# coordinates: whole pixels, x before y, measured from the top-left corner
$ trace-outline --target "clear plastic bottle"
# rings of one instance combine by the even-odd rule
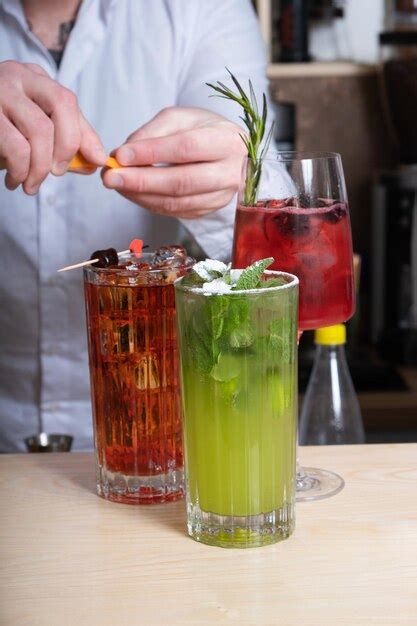
[[[352,444],[365,442],[365,436],[360,408],[347,363],[344,345],[346,341],[346,330],[343,324],[317,329],[315,333],[316,354],[311,375],[308,384],[300,417],[300,424],[299,441],[301,445]]]

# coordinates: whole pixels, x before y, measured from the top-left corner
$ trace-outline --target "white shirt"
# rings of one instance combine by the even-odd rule
[[[152,214],[125,199],[116,192],[105,189],[98,174],[89,177],[67,174],[62,177],[48,176],[36,197],[26,196],[21,189],[11,192],[4,189],[2,173],[0,179],[0,451],[24,450],[24,438],[37,432],[40,422],[46,432],[70,433],[75,436],[74,449],[90,449],[92,432],[82,281],[81,271],[56,274],[59,267],[88,258],[93,250],[111,247],[125,249],[133,237],[140,237],[153,248],[162,244],[179,242],[181,224],[178,220]],[[81,110],[98,133],[108,151],[120,145],[128,135],[166,106],[196,106],[214,110],[237,122],[240,111],[237,105],[218,98],[210,98],[206,83],[226,79],[225,65],[243,80],[251,76],[258,94],[266,90],[265,57],[256,20],[249,0],[83,0],[58,70],[50,54],[29,29],[19,0],[3,0],[0,4],[0,61],[11,59],[39,64],[54,78],[77,94]],[[200,220],[183,220],[184,225],[208,256],[225,259],[230,253],[234,208],[233,204]]]

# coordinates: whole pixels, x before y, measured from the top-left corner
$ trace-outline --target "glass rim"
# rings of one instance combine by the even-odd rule
[[[88,275],[109,275],[113,273],[117,273],[117,275],[125,277],[128,276],[135,277],[142,276],[157,275],[171,270],[175,271],[178,270],[191,268],[195,264],[196,260],[188,254],[184,259],[183,263],[171,268],[169,267],[159,268],[139,269],[133,270],[125,268],[118,268],[118,266],[113,266],[101,268],[101,267],[90,266],[84,267],[84,277],[88,277]],[[146,259],[148,259],[154,254],[151,252],[143,252],[138,260],[142,262],[147,262]],[[119,261],[130,260],[134,253],[126,253],[119,256]]]
[[[276,151],[270,150],[266,152],[266,156],[259,160],[263,161],[269,161],[287,163],[297,161],[329,160],[336,159],[336,160],[341,158],[340,153],[328,151],[302,150]],[[246,155],[246,159],[250,160],[252,158]]]
[[[178,278],[173,282],[175,289],[185,293],[192,293],[206,297],[222,295],[226,296],[245,295],[275,293],[282,290],[290,288],[296,288],[299,284],[299,280],[297,276],[288,272],[277,270],[268,270],[268,269],[263,272],[271,277],[278,276],[283,276],[289,279],[289,282],[278,286],[266,288],[260,288],[240,290],[236,290],[224,292],[207,292],[202,289],[202,287],[186,286],[181,285],[181,282],[184,276]]]

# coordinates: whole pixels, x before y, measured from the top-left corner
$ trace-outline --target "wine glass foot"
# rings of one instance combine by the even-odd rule
[[[296,477],[296,502],[323,499],[333,496],[342,490],[345,484],[344,479],[336,473],[326,470],[308,467],[303,467]]]

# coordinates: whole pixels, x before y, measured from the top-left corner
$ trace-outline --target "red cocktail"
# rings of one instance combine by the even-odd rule
[[[299,299],[299,337],[304,330],[329,326],[347,321],[354,313],[355,304],[354,293],[352,241],[345,183],[340,155],[335,153],[315,152],[284,152],[280,153],[268,153],[267,157],[255,161],[249,158],[245,160],[235,223],[233,254],[233,267],[243,268],[257,260],[267,257],[274,257],[275,261],[271,268],[295,274],[300,280]],[[335,473],[314,468],[298,468],[296,484],[297,501],[323,498],[337,493],[343,486],[343,480]],[[253,195],[254,183],[257,192]]]
[[[271,256],[275,258],[275,262],[270,268],[290,272],[297,275],[300,281],[299,331],[315,329],[349,319],[354,311],[354,300],[352,262],[352,247],[349,215],[346,203],[323,199],[317,200],[310,207],[306,198],[290,198],[283,200],[259,201],[255,207],[237,206],[233,252],[233,267],[244,268],[260,258]]]

